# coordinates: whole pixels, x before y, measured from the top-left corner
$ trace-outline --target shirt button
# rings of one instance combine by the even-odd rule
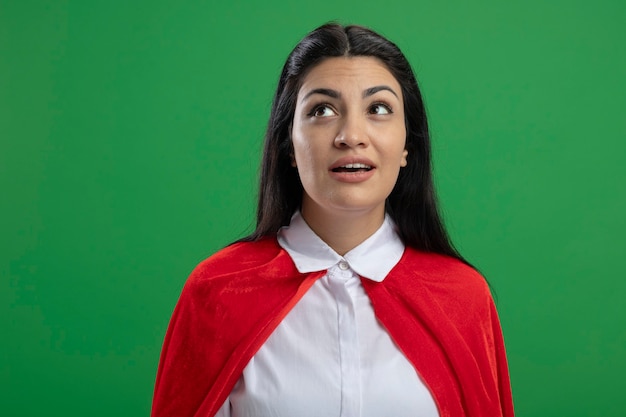
[[[343,261],[340,261],[338,265],[341,270],[347,270],[349,267],[348,263],[346,261],[342,260]]]

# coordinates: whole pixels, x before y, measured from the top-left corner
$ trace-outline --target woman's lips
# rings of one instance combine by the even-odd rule
[[[329,171],[331,178],[341,182],[352,183],[357,183],[362,182],[367,180],[373,176],[375,171],[375,168],[368,170],[362,170],[353,172],[343,171]]]
[[[332,164],[329,170],[331,178],[341,182],[356,183],[365,181],[373,175],[376,168],[372,161],[363,157],[351,156],[353,157],[345,157],[341,158]]]
[[[332,164],[329,168],[331,171],[340,168],[345,168],[350,166],[354,167],[355,165],[360,167],[361,166],[365,166],[371,168],[376,168],[373,162],[367,158],[359,156],[347,156],[339,159]]]

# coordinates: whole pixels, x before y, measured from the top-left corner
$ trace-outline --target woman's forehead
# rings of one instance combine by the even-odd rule
[[[356,57],[336,57],[328,58],[313,67],[309,70],[304,78],[299,91],[299,96],[305,95],[309,90],[319,88],[332,88],[338,90],[349,88],[361,88],[366,89],[376,85],[388,85],[400,95],[400,86],[398,82],[385,65],[378,58],[366,56],[358,56]]]

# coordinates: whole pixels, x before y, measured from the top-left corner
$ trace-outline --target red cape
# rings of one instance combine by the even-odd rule
[[[223,404],[249,361],[291,309],[325,271],[303,274],[298,271],[287,253],[271,238],[259,242],[239,243],[228,247],[202,262],[193,272],[186,283],[172,317],[164,342],[156,382],[152,413],[153,417],[213,416]],[[441,417],[514,416],[504,345],[497,313],[485,280],[474,270],[456,259],[407,248],[400,261],[381,283],[362,278],[362,283],[371,300],[376,316],[431,390]]]

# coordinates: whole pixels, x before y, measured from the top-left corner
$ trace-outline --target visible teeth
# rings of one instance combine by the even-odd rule
[[[370,169],[371,167],[371,166],[360,163],[355,163],[353,164],[348,164],[341,167],[341,168],[352,169]]]

